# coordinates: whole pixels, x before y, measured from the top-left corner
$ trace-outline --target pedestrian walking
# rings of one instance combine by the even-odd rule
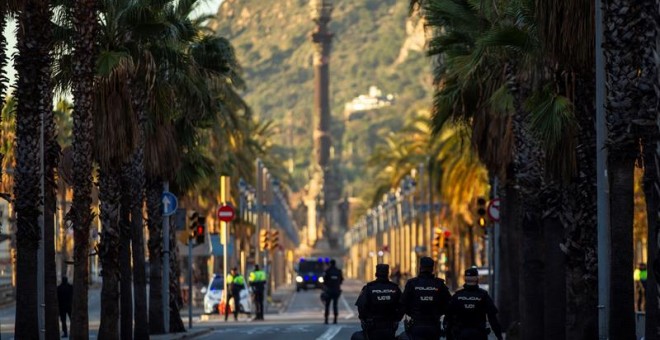
[[[400,301],[402,293],[398,285],[388,280],[389,272],[389,265],[385,264],[378,264],[376,267],[376,280],[367,283],[363,288],[355,304],[358,308],[358,315],[361,322],[362,331],[355,332],[350,340],[361,340],[365,339],[374,340],[392,340],[396,339],[396,332],[399,323],[403,316],[403,309]]]
[[[637,297],[636,302],[636,311],[645,311],[645,296],[647,277],[647,268],[646,263],[639,263],[637,268],[635,269],[634,274],[634,279]]]
[[[402,297],[402,302],[405,313],[409,318],[405,323],[405,330],[409,339],[414,340],[438,340],[442,334],[441,318],[446,312],[451,295],[444,281],[433,274],[434,266],[434,261],[428,257],[421,257],[418,276],[407,281]]]
[[[73,286],[68,283],[68,279],[65,275],[61,280],[61,284],[57,287],[57,292],[59,312],[60,319],[62,324],[63,338],[68,338],[67,320],[67,316],[71,319],[72,306]]]
[[[228,321],[228,319],[230,312],[231,308],[230,301],[232,297],[232,285],[234,278],[235,272],[235,268],[232,268],[225,281],[225,290],[226,294],[225,301],[225,310],[224,308],[225,314],[225,321]]]
[[[266,273],[260,269],[259,265],[257,264],[254,269],[254,271],[250,273],[249,278],[249,283],[252,290],[254,296],[255,308],[255,320],[264,320],[264,296],[266,280]]]
[[[399,286],[400,288],[401,282],[402,274],[398,265],[396,265],[392,270],[391,278],[392,282],[396,283],[398,287]]]
[[[490,332],[486,325],[487,321],[498,340],[502,340],[502,330],[497,317],[497,309],[487,291],[478,287],[478,271],[475,267],[465,270],[465,283],[464,288],[458,291],[451,299],[445,319],[445,325],[454,340],[487,340]]]
[[[334,320],[333,324],[337,324],[338,310],[338,300],[341,294],[341,285],[343,282],[343,275],[340,269],[336,268],[336,262],[333,258],[330,262],[328,269],[326,269],[323,279],[324,290],[326,294],[325,305],[325,324],[328,324],[329,310],[331,302],[333,304]]]
[[[231,285],[231,290],[233,298],[234,303],[234,307],[233,312],[235,321],[238,321],[238,315],[240,311],[240,293],[245,287],[245,282],[243,277],[238,271],[235,267],[232,269],[233,275],[232,273],[233,279]]]

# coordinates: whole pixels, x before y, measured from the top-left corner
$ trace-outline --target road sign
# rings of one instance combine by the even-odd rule
[[[500,220],[500,202],[501,200],[499,198],[495,198],[489,202],[487,210],[489,216],[491,220],[495,222],[499,222]]]
[[[226,222],[230,222],[234,219],[235,215],[235,212],[233,207],[229,205],[224,205],[219,208],[217,212],[217,217],[222,221]]]
[[[177,210],[178,205],[178,201],[175,195],[170,192],[163,192],[162,196],[161,197],[161,201],[163,205],[163,216],[170,216],[174,214]]]

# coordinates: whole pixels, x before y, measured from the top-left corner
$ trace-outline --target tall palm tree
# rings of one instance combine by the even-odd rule
[[[33,339],[38,337],[39,329],[37,323],[37,276],[37,251],[41,237],[38,223],[40,199],[39,135],[43,117],[52,112],[52,99],[50,71],[52,62],[50,54],[52,46],[51,33],[51,14],[49,0],[31,0],[24,3],[19,13],[18,54],[15,60],[15,66],[19,77],[16,89],[17,106],[16,147],[16,158],[15,207],[17,215],[17,286],[16,299],[17,303],[16,314],[15,335],[19,338]]]
[[[639,17],[639,6],[633,6],[623,1],[609,1],[604,4],[604,45],[608,90],[606,100],[607,121],[609,133],[608,140],[609,157],[608,162],[608,173],[610,180],[610,204],[617,209],[610,217],[612,241],[611,254],[611,266],[617,270],[611,270],[611,287],[610,324],[618,325],[610,329],[610,338],[632,338],[635,333],[633,281],[629,274],[633,269],[633,251],[632,228],[634,210],[633,201],[633,183],[635,161],[639,154],[637,127],[633,125],[638,114],[635,100],[636,96],[634,83],[637,72],[636,56],[632,52],[638,43],[635,38],[636,22]]]
[[[74,3],[72,14],[75,24],[73,59],[73,75],[76,80],[73,84],[72,91],[75,105],[73,112],[73,164],[72,168],[73,192],[73,199],[71,209],[67,215],[67,219],[71,221],[74,229],[74,273],[73,284],[75,292],[73,302],[71,320],[71,337],[83,339],[88,337],[89,327],[88,305],[90,230],[92,219],[92,195],[93,138],[94,134],[93,123],[95,72],[97,49],[95,43],[98,29],[96,0],[81,0]]]

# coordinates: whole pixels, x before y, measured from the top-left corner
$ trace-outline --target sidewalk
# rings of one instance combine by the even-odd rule
[[[195,338],[209,333],[213,331],[215,327],[206,326],[202,324],[196,323],[191,331],[189,328],[185,333],[166,334],[160,335],[151,335],[150,338],[152,340],[161,340],[188,339]]]

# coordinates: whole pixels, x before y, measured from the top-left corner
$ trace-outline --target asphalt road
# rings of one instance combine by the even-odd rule
[[[230,339],[237,340],[250,339],[291,340],[293,336],[297,340],[316,339],[320,340],[343,339],[349,339],[354,332],[360,329],[359,321],[357,317],[357,310],[354,305],[362,285],[357,281],[348,282],[342,287],[343,291],[338,304],[339,315],[337,324],[332,324],[332,307],[330,313],[330,325],[323,324],[324,305],[320,299],[321,290],[310,290],[294,293],[290,299],[287,308],[281,313],[265,315],[266,321],[251,321],[246,317],[242,317],[238,322],[218,320],[208,322],[203,326],[213,328],[209,332],[194,339]]]

